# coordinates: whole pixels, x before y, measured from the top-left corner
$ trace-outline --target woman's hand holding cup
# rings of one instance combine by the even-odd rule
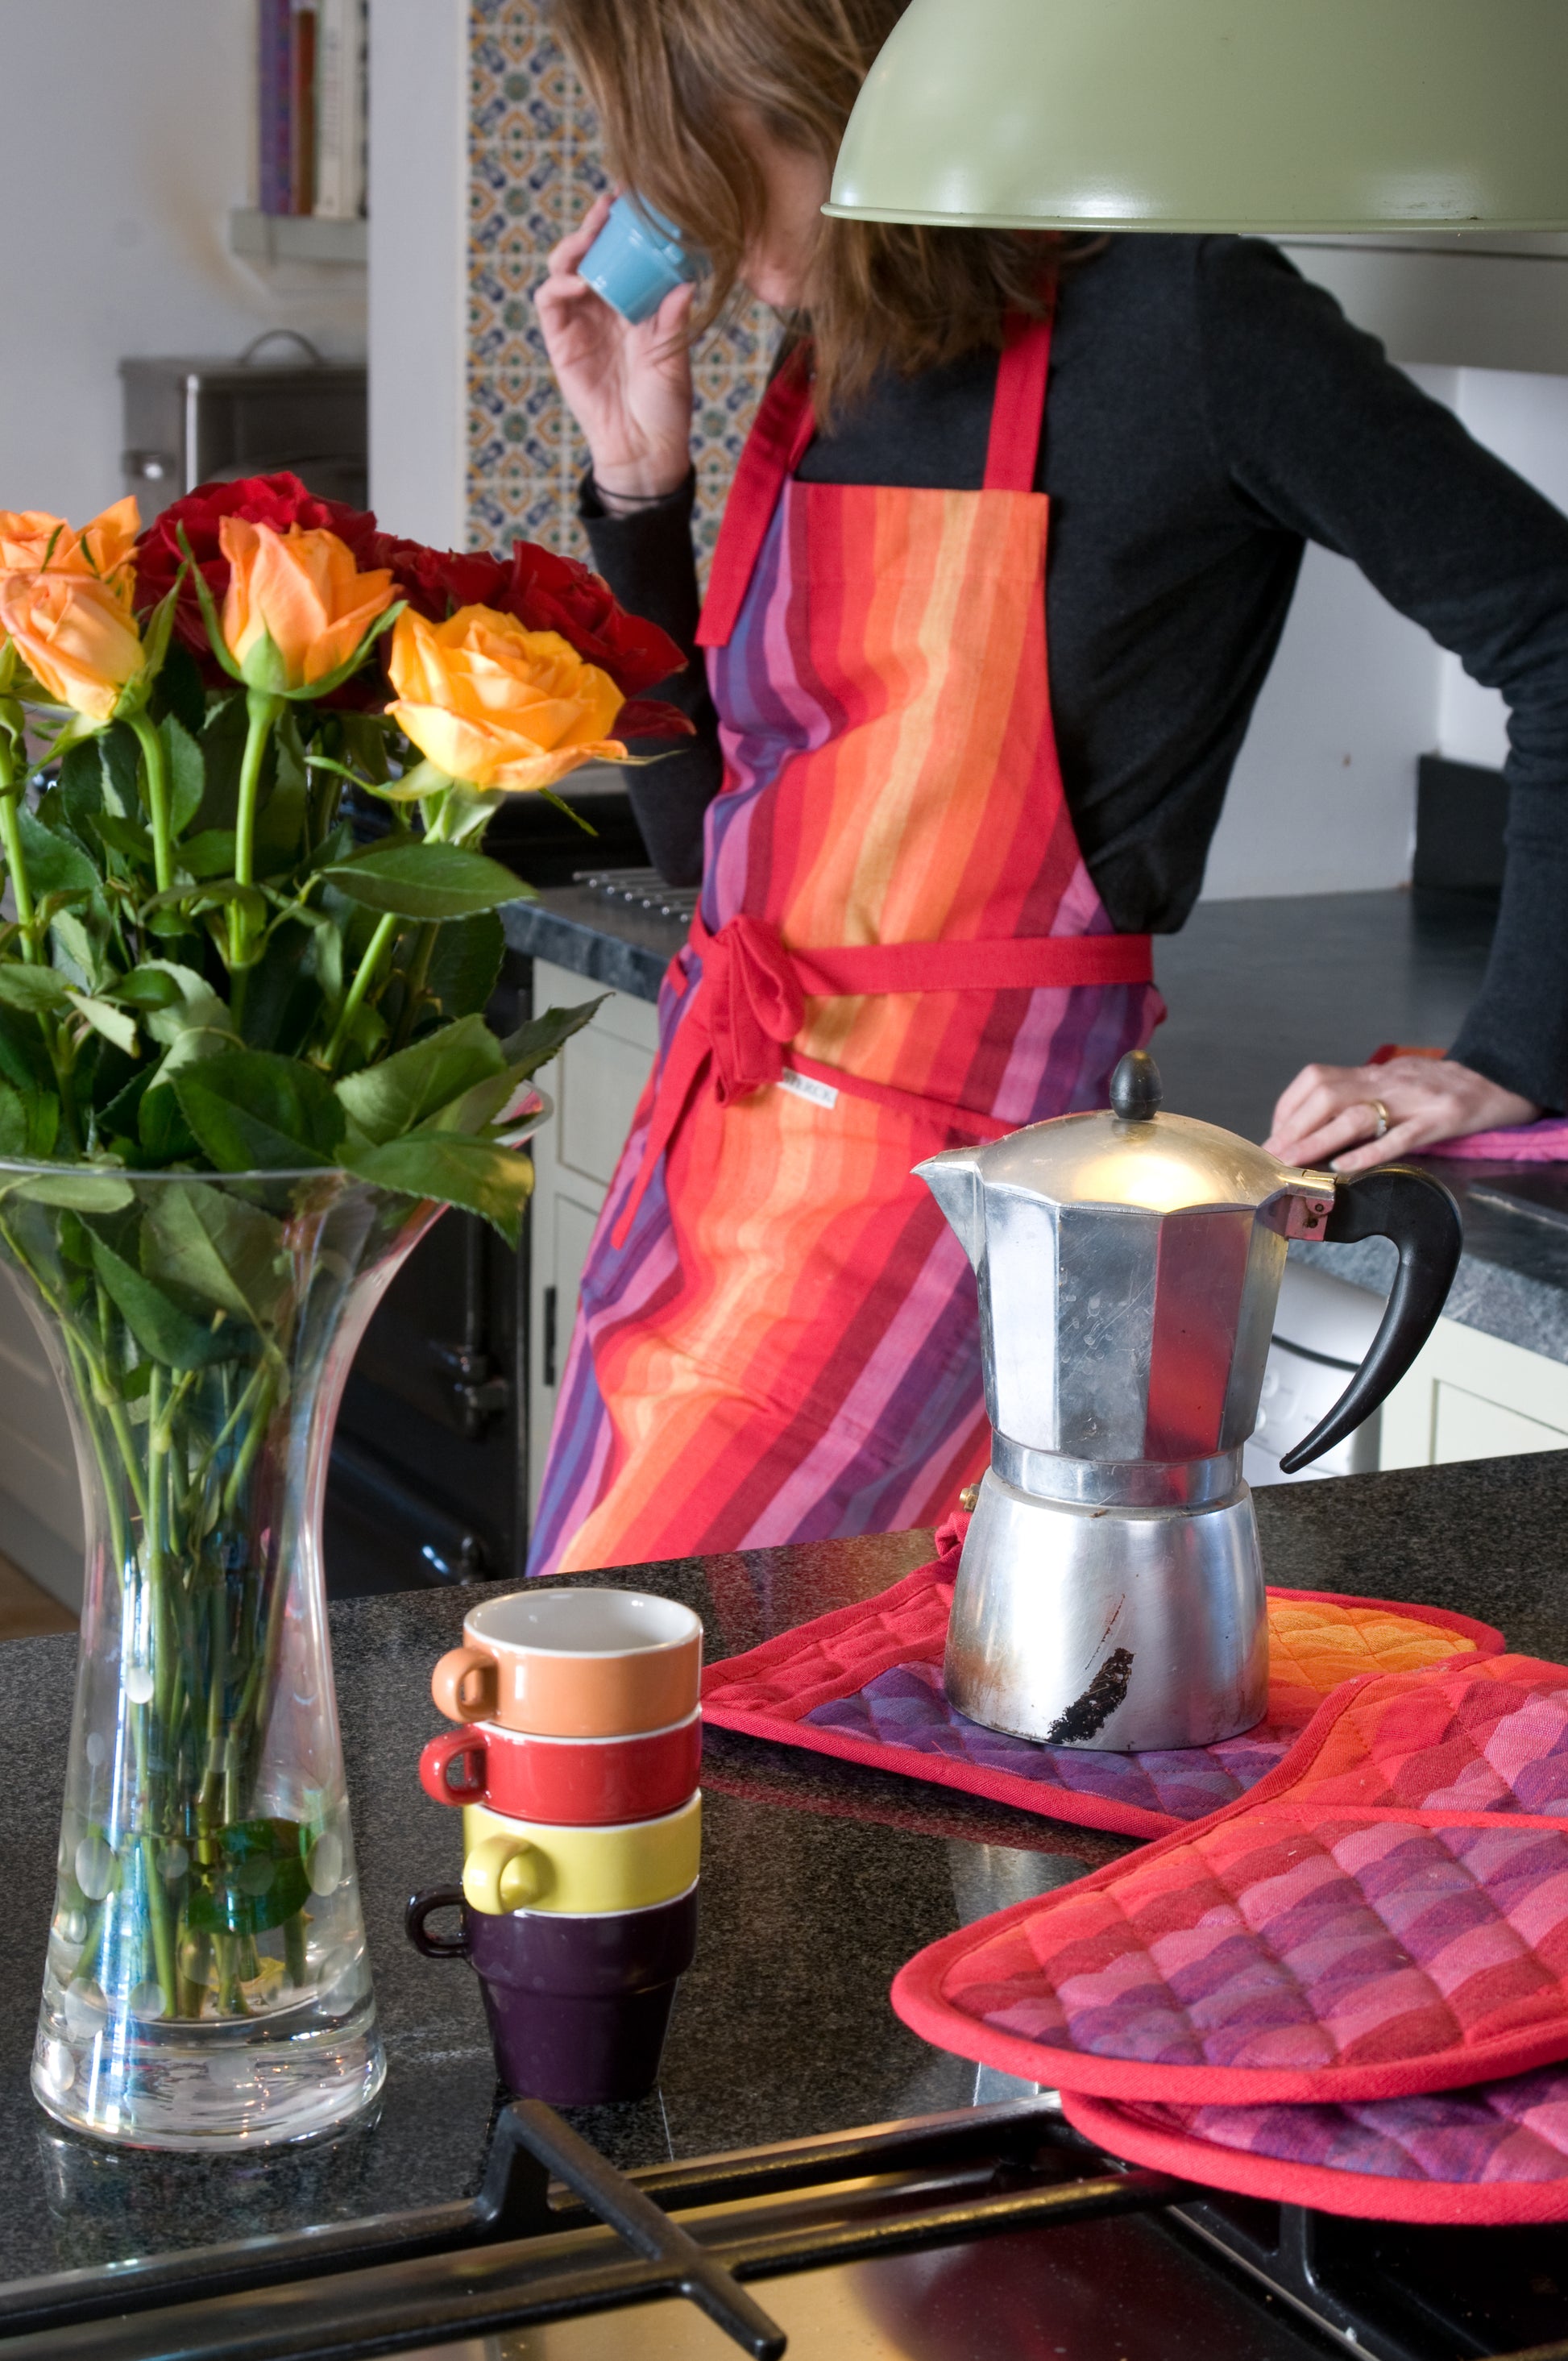
[[[685,334],[694,295],[690,285],[676,287],[650,319],[635,325],[625,320],[578,275],[577,268],[609,217],[612,198],[608,192],[598,198],[577,228],[550,251],[549,275],[533,293],[546,349],[562,391],[587,441],[596,487],[610,514],[620,513],[679,489],[689,474],[693,377]]]

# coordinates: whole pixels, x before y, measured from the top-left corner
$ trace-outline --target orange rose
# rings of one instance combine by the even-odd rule
[[[7,638],[48,697],[95,722],[106,723],[118,710],[124,690],[143,675],[147,655],[133,617],[113,587],[86,571],[58,572],[0,574],[0,639]]]
[[[389,668],[399,699],[387,712],[439,770],[481,789],[511,792],[548,786],[589,760],[625,760],[626,749],[609,734],[624,699],[608,674],[583,660],[560,633],[530,631],[513,618],[481,606],[466,606],[439,624],[407,609],[393,627]]]
[[[133,556],[140,521],[135,496],[126,496],[76,532],[62,519],[43,511],[0,511],[0,573],[49,571],[51,575],[97,577],[113,587],[124,605],[129,606],[134,591]]]
[[[389,570],[360,572],[347,545],[331,532],[291,526],[284,536],[268,525],[228,515],[220,523],[220,545],[232,571],[222,615],[222,636],[231,656],[250,686],[283,695],[300,695],[346,666],[394,596]]]

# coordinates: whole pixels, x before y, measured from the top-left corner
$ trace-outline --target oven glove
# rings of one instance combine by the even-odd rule
[[[1080,1880],[959,1930],[916,1956],[894,1980],[893,2005],[907,2024],[935,2044],[1037,2083],[1147,2103],[1374,2101],[1474,2084],[1568,2058],[1568,1669],[1504,1654],[1347,1683],[1328,1700],[1281,1765],[1239,1803]]]
[[[1530,2072],[1456,2090],[1355,2103],[1256,2106],[1141,2104],[1067,2092],[1062,2103],[1072,2125],[1109,2155],[1223,2190],[1341,2214],[1401,2222],[1494,2226],[1568,2220],[1568,2067],[1548,2066]]]

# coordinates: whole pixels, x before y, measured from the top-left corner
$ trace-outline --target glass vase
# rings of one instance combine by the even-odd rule
[[[356,1872],[326,1625],[320,1533],[332,1430],[349,1363],[377,1301],[439,1210],[328,1170],[204,1177],[0,1164],[0,1254],[18,1279],[70,1406],[85,1510],[86,1579],[56,1890],[32,2073],[35,2095],[60,2123],[115,2141],[185,2150],[298,2139],[333,2129],[372,2102],[384,2075]]]

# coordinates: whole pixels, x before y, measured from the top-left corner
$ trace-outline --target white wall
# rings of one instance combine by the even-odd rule
[[[1568,511],[1568,378],[1468,368],[1458,371],[1454,407],[1472,434],[1530,480],[1560,508]],[[1508,752],[1506,708],[1501,697],[1469,679],[1456,656],[1442,655],[1435,744],[1442,752],[1456,760],[1499,768]]]
[[[1507,756],[1506,709],[1500,696],[1470,681],[1458,660],[1390,608],[1348,562],[1310,546],[1286,632],[1242,752],[1206,873],[1204,898],[1388,888],[1409,881],[1413,850],[1416,763],[1424,752],[1497,769]],[[1568,377],[1482,368],[1409,365],[1410,375],[1457,412],[1475,437],[1568,511]],[[1474,285],[1491,266],[1468,263]]]
[[[363,275],[301,264],[268,275],[231,257],[225,244],[228,210],[250,203],[254,107],[253,0],[0,0],[0,507],[44,507],[80,521],[122,493],[119,358],[130,355],[235,356],[265,327],[299,326],[335,357],[364,351]]]
[[[386,528],[437,546],[462,546],[466,523],[467,126],[469,20],[468,0],[370,0],[370,501]]]
[[[1435,743],[1442,654],[1424,631],[1393,610],[1350,562],[1310,544],[1286,631],[1242,750],[1205,873],[1204,899],[1384,889],[1409,880],[1412,852],[1417,757]]]

